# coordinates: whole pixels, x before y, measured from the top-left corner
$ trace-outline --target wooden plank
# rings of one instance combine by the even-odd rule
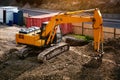
[[[120,29],[116,29],[116,34],[120,34]]]
[[[82,27],[78,26],[74,26],[73,29],[73,33],[76,34],[82,34]],[[84,34],[84,33],[83,32],[83,34]]]
[[[108,32],[114,33],[114,28],[107,27],[103,27],[103,31]]]
[[[88,28],[84,29],[84,35],[86,35],[92,37],[93,37],[93,29],[88,29],[90,28],[86,29]]]

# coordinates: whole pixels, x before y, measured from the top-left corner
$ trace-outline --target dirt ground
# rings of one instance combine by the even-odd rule
[[[94,53],[91,46],[91,43],[87,44],[89,45],[81,46],[71,46],[69,51],[62,54],[44,63],[39,63],[37,60],[36,54],[34,55],[30,55],[26,58],[22,60],[17,57],[16,52],[19,49],[23,47],[23,45],[21,46],[16,45],[15,40],[15,33],[19,31],[20,29],[19,27],[11,26],[13,27],[4,26],[0,25],[0,80],[120,80],[119,75],[120,77],[120,48],[120,39],[112,39],[106,40],[104,44],[105,46],[104,48],[105,54],[104,54],[102,63],[97,68],[87,67],[84,66],[85,63],[89,63],[90,59],[90,55]],[[93,65],[94,67],[94,64]]]

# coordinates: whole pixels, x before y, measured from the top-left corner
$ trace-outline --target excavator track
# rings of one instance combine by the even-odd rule
[[[43,50],[39,49],[41,48],[37,49],[30,47],[24,47],[24,48],[19,50],[17,53],[17,54],[20,59],[24,59],[25,58],[31,53],[36,54],[37,52],[38,56],[37,58],[39,62],[45,62],[45,61],[50,59],[64,52],[69,50],[69,45],[66,43],[61,42],[61,43],[54,44],[54,45],[50,47]],[[38,55],[38,53],[39,53],[39,54]]]
[[[30,52],[31,50],[32,52],[32,49],[28,47],[24,47],[26,48],[21,49],[17,52],[17,56],[21,59],[23,59],[27,57]]]
[[[25,46],[25,47],[19,50],[17,51],[19,52],[16,52],[18,57],[21,59],[26,59],[24,58],[28,57],[29,54],[37,54],[43,51],[43,49],[34,47],[30,46],[32,47],[28,46]]]
[[[55,57],[60,54],[64,52],[69,50],[69,45],[66,43],[59,43],[51,47],[44,50],[44,51],[39,54],[37,58],[39,62],[46,62],[44,61],[49,60],[54,57]]]

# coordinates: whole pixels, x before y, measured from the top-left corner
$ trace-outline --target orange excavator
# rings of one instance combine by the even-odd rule
[[[29,49],[27,48],[29,47],[22,49],[24,50],[19,50],[21,51],[20,54],[23,58],[24,56],[26,51],[30,51],[30,50],[32,47],[36,47],[40,48],[42,47],[46,48],[38,55],[38,61],[42,61],[43,62],[52,58],[55,56],[59,55],[59,54],[69,50],[69,44],[65,43],[61,41],[62,39],[61,33],[59,25],[63,23],[78,23],[87,22],[91,22],[93,23],[93,27],[94,43],[94,48],[95,52],[98,52],[94,55],[100,56],[103,52],[103,25],[102,27],[103,22],[101,14],[98,8],[94,9],[84,10],[68,12],[60,13],[52,17],[50,21],[42,24],[41,28],[32,27],[27,29],[21,29],[16,35],[16,43],[19,43],[27,45],[31,48]],[[89,13],[93,12],[93,16],[75,16],[75,15],[83,13]]]

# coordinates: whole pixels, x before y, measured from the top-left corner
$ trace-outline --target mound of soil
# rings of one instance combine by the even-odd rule
[[[104,44],[105,46],[104,50],[107,52],[114,52],[114,56],[117,58],[114,58],[117,64],[120,64],[120,57],[119,59],[120,55],[120,38],[115,38],[117,39],[108,39],[107,42],[106,40]]]
[[[82,66],[85,65],[83,64],[89,62],[89,56],[94,52],[90,49],[91,44],[80,47],[79,46],[73,47],[71,47],[70,51],[64,53],[59,56],[50,60],[45,63],[41,63],[43,64],[37,62],[36,56],[30,56],[26,58],[23,61],[16,57],[14,52],[12,55],[15,55],[13,56],[12,56],[5,62],[0,65],[0,75],[1,73],[0,78],[2,80],[8,79],[13,80],[105,80],[103,79],[112,80],[119,80],[119,72],[120,68],[116,62],[116,54],[114,51],[112,52],[107,51],[104,55],[102,64],[97,68],[86,67]]]
[[[66,37],[66,43],[69,43],[71,47],[72,46],[83,46],[88,44],[89,42],[81,39],[77,39],[72,37],[68,37],[67,39]]]
[[[96,68],[91,67],[87,67],[83,66],[84,64],[89,63],[89,62],[91,59],[91,54],[94,54],[95,52],[93,49],[93,45],[90,43],[84,46],[71,46],[69,51],[67,52],[65,52],[58,56],[44,63],[39,63],[37,60],[37,55],[31,55],[24,59],[22,59],[22,60],[17,57],[16,52],[18,50],[22,47],[20,46],[16,46],[13,39],[15,37],[13,36],[9,36],[11,37],[10,40],[8,39],[8,34],[3,34],[3,32],[7,32],[8,33],[7,29],[3,29],[5,30],[1,33],[5,36],[1,37],[0,35],[0,51],[1,53],[7,55],[5,56],[1,56],[0,54],[0,57],[5,59],[6,60],[1,60],[0,67],[0,80],[119,80],[120,70],[120,48],[119,50],[120,44],[120,39],[110,39],[104,42],[104,49],[105,53],[103,56],[102,63]],[[13,35],[15,34],[11,32],[9,35]],[[93,64],[92,64],[93,66],[95,65]],[[9,57],[6,57],[7,56]]]

